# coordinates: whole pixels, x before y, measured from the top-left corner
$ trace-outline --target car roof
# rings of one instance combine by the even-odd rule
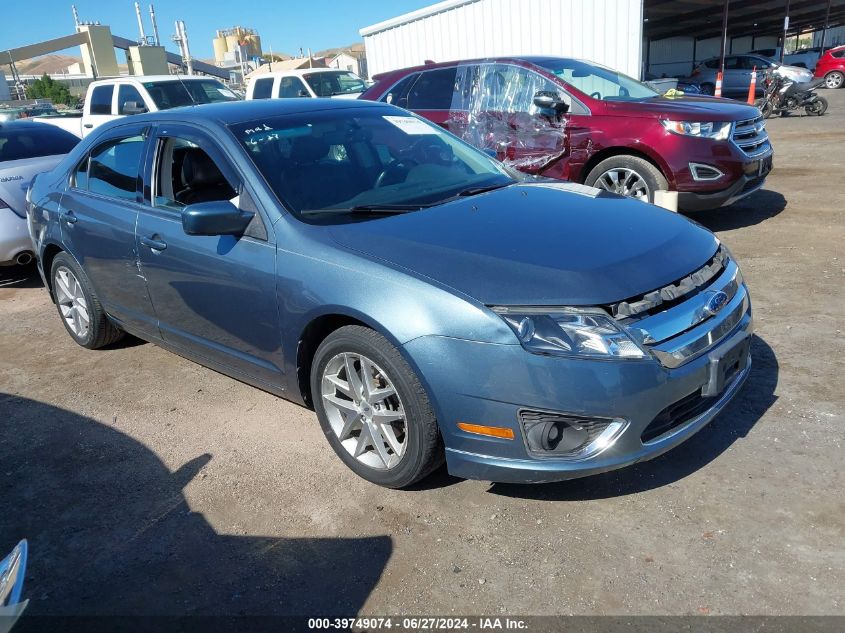
[[[373,78],[377,79],[398,73],[402,74],[444,67],[448,67],[456,65],[486,63],[517,62],[528,63],[538,65],[548,62],[558,61],[569,62],[579,62],[594,63],[587,60],[554,56],[520,55],[503,56],[468,59],[429,63],[402,69],[397,69],[380,73]]]
[[[185,81],[210,80],[219,81],[216,77],[211,77],[188,75],[155,75],[133,76],[130,75],[101,79],[91,83],[96,84],[110,83],[120,81],[128,81],[141,83],[152,82],[174,82]]]
[[[235,124],[262,118],[321,111],[335,111],[359,109],[363,108],[402,111],[386,103],[359,100],[318,98],[308,99],[266,99],[224,102],[181,107],[164,110],[157,112],[131,116],[131,121],[148,120],[165,120],[182,119],[186,121],[212,121],[224,125]]]
[[[23,128],[48,128],[52,130],[60,130],[66,132],[59,127],[48,124],[24,119],[14,119],[16,120],[4,121],[0,121],[0,129],[7,128],[14,128],[18,129]]]
[[[280,71],[272,71],[255,76],[254,79],[270,77],[295,76],[302,76],[306,74],[333,72],[341,72],[348,73],[353,71],[336,68],[305,68],[303,69],[296,69]]]

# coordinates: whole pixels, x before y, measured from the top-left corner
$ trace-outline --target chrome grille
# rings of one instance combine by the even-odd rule
[[[771,146],[769,140],[765,127],[765,123],[762,117],[755,117],[757,118],[735,122],[732,133],[732,140],[744,153],[750,157],[755,157],[763,154],[770,150]]]

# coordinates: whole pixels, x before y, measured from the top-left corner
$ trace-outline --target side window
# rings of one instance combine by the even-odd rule
[[[296,98],[304,96],[309,96],[304,86],[299,78],[295,77],[282,77],[280,81],[278,96],[281,98]]]
[[[90,99],[90,114],[95,115],[112,115],[112,101],[114,85],[102,85],[95,88],[92,92]]]
[[[733,70],[742,69],[743,65],[742,62],[742,58],[736,57],[727,57],[725,61],[725,70]]]
[[[145,103],[142,96],[136,88],[129,84],[120,84],[118,92],[118,114],[125,115],[139,114],[141,110],[146,111]]]
[[[139,135],[131,137],[111,140],[95,149],[91,154],[88,172],[88,188],[90,192],[125,200],[135,200],[141,160],[144,144],[144,136]]]
[[[835,58],[841,58],[845,57],[845,48],[843,48],[843,49],[831,52],[831,56]]]
[[[264,78],[260,79],[256,79],[253,91],[253,99],[267,99],[271,98],[272,92],[273,78]]]
[[[453,98],[456,88],[456,67],[453,67],[422,72],[410,91],[408,97],[408,108],[415,110],[447,110],[451,109]]]
[[[202,149],[191,141],[176,137],[167,137],[159,140],[156,164],[154,200],[154,206],[178,210],[190,204],[215,201],[232,200],[237,197],[238,193],[211,157]]]
[[[73,181],[72,186],[84,190],[88,190],[88,176],[89,156],[86,156],[79,164],[75,170],[73,176]]]
[[[404,108],[408,107],[407,101],[408,93],[410,89],[419,76],[419,73],[414,73],[405,77],[392,87],[380,100],[380,101],[395,105]]]
[[[720,60],[716,59],[712,59],[707,61],[703,64],[708,68],[711,69],[718,69]]]

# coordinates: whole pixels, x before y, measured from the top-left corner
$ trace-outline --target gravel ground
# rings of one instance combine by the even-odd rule
[[[756,306],[753,372],[743,392],[717,420],[687,443],[655,461],[593,478],[543,486],[506,486],[436,475],[415,491],[386,491],[357,478],[329,450],[313,413],[137,340],[97,353],[77,347],[66,334],[36,275],[32,270],[0,269],[0,551],[22,537],[30,538],[31,556],[27,582],[31,613],[406,614],[845,614],[845,506],[842,450],[845,300],[845,191],[845,90],[829,91],[830,113],[821,118],[799,116],[769,121],[777,163],[764,191],[731,208],[696,215],[696,219],[719,234],[740,260]]]

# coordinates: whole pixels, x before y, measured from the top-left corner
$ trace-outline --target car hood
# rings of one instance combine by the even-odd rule
[[[760,112],[756,107],[730,100],[704,96],[667,97],[663,96],[640,101],[612,102],[606,102],[609,112],[619,115],[634,116],[655,116],[659,118],[688,121],[735,121],[755,118],[760,116]]]
[[[660,208],[584,186],[566,183],[524,183],[416,212],[334,226],[330,229],[333,239],[342,246],[434,280],[488,305],[593,305],[610,303],[639,295],[675,281],[704,265],[714,254],[719,243],[713,234],[682,216]]]

